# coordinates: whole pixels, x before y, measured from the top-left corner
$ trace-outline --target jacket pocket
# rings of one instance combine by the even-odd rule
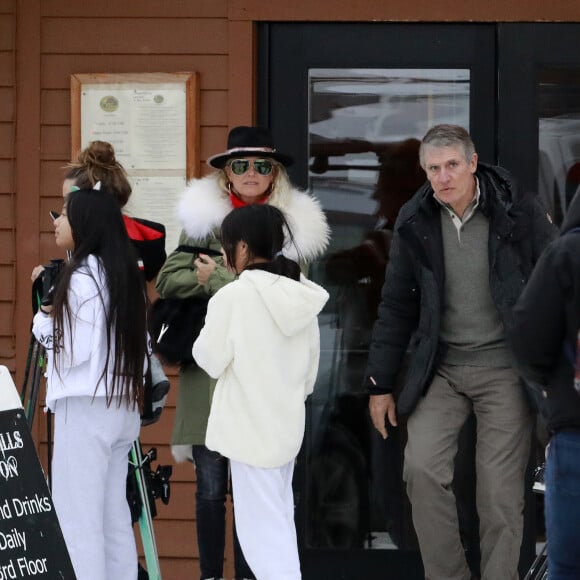
[[[423,334],[417,333],[413,338],[411,342],[411,352],[410,359],[404,386],[399,396],[397,403],[398,412],[404,415],[411,413],[418,401],[425,391],[428,383],[433,373],[433,368],[437,350],[437,345],[432,338]]]

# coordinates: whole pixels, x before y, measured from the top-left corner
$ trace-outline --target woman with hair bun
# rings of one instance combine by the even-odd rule
[[[76,188],[90,189],[100,182],[100,190],[112,194],[121,210],[126,206],[133,191],[125,170],[116,158],[114,148],[110,143],[96,140],[92,142],[78,154],[77,159],[68,165],[63,184],[63,197]],[[166,258],[165,245],[165,227],[159,223],[139,218],[130,217],[123,212],[123,220],[133,246],[136,251],[138,264],[148,284],[153,285],[157,275]],[[150,368],[151,372],[151,391],[148,395],[142,419],[142,425],[148,425],[158,420],[164,406],[169,388],[169,382],[158,359],[152,355]]]
[[[73,187],[84,189],[94,187],[96,183],[101,182],[101,190],[110,192],[116,200],[122,210],[129,201],[132,191],[126,172],[121,164],[116,159],[114,148],[110,143],[102,141],[91,141],[87,147],[79,153],[76,161],[68,164],[63,185],[63,195],[69,193]],[[147,283],[153,281],[158,273],[166,258],[165,247],[165,229],[162,224],[144,219],[131,217],[123,213],[123,218],[130,238],[138,253]]]

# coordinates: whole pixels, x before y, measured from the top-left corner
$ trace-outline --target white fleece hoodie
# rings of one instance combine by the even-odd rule
[[[219,290],[210,300],[205,325],[193,347],[193,356],[201,368],[218,380],[211,407],[206,436],[206,446],[227,457],[256,467],[269,468],[282,466],[297,456],[304,435],[306,398],[312,392],[318,371],[320,344],[317,316],[328,299],[328,292],[303,276],[299,282],[261,270],[246,270],[237,279]]]
[[[53,346],[53,319],[39,310],[33,319],[33,332],[38,341],[45,347],[48,353],[46,405],[53,411],[55,401],[63,397],[78,396],[106,396],[105,382],[100,378],[105,362],[107,350],[106,328],[105,324],[108,293],[105,281],[105,274],[95,256],[91,255],[71,276],[68,297],[72,317],[72,353],[68,321],[64,322],[61,350],[58,357],[59,369],[55,368]],[[113,346],[111,346],[110,361],[114,358]],[[113,379],[109,375],[109,383]]]

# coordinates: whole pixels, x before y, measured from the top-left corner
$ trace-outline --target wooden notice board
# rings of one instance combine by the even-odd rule
[[[199,134],[199,78],[196,72],[175,73],[75,74],[71,75],[71,159],[75,159],[78,153],[96,139],[113,144],[116,157],[128,174],[133,190],[130,200],[124,210],[130,215],[163,223],[167,231],[166,247],[170,250],[177,246],[179,227],[175,213],[177,198],[189,179],[200,176]]]

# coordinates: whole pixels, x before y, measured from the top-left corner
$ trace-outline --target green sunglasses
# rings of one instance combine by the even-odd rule
[[[265,159],[258,159],[251,161],[247,159],[233,159],[228,164],[234,174],[240,176],[247,172],[252,164],[255,171],[262,176],[266,176],[271,174],[274,166],[274,164],[271,160]]]

